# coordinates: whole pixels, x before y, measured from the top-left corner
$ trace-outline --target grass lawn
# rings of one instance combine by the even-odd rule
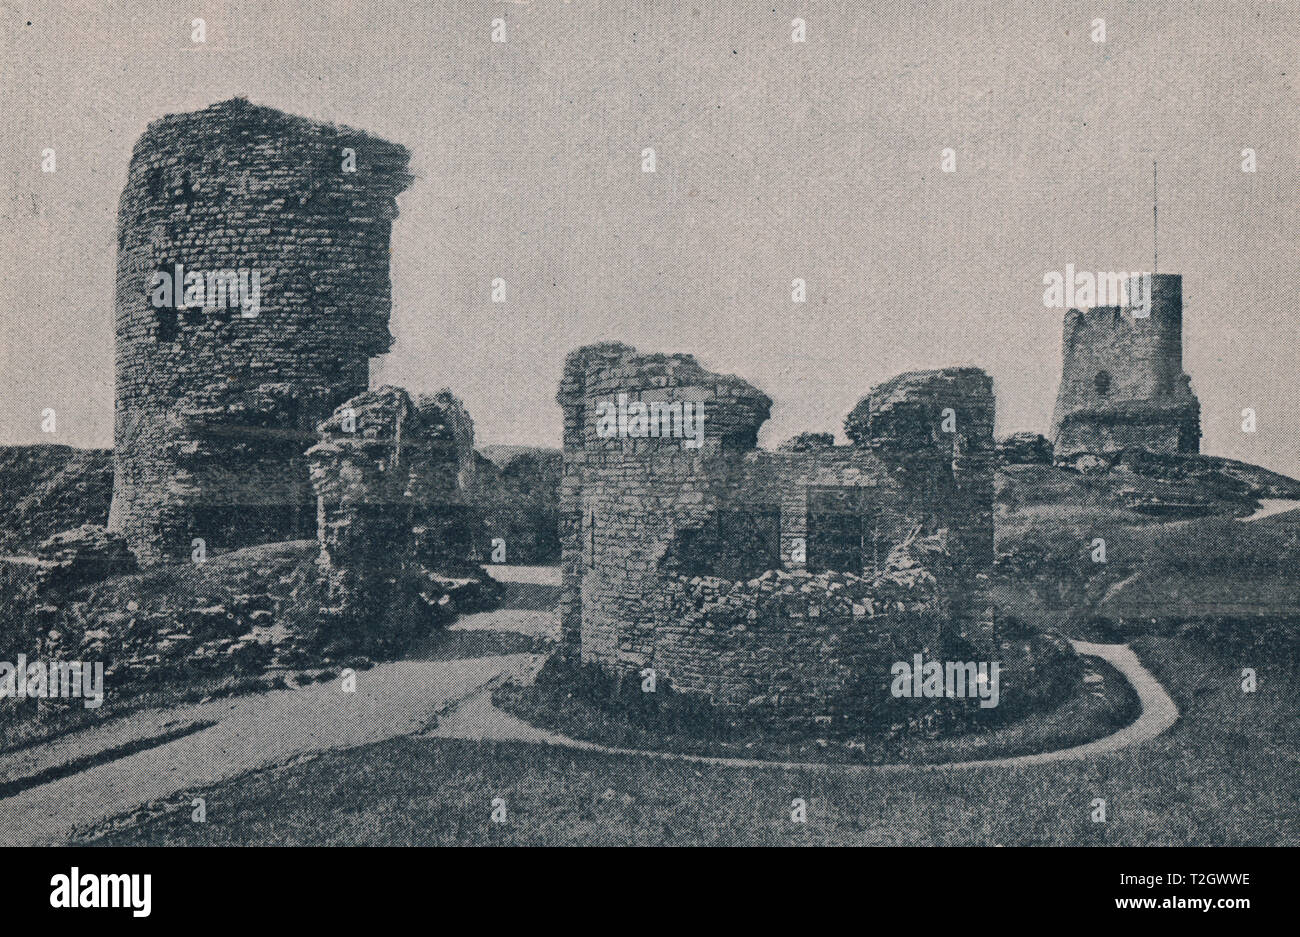
[[[1184,715],[1168,733],[1153,742],[1096,760],[1020,768],[856,774],[833,768],[823,771],[721,768],[508,743],[402,738],[351,750],[327,753],[304,764],[252,774],[86,833],[83,840],[103,844],[651,844],[1249,845],[1300,844],[1300,734],[1294,703],[1300,682],[1295,666],[1241,661],[1180,637],[1151,637],[1134,642],[1139,655],[1176,698]],[[1239,688],[1241,666],[1258,667],[1259,690],[1245,695]],[[207,800],[207,822],[191,822],[190,798],[201,793]],[[791,800],[807,803],[807,823],[791,822]],[[1092,822],[1093,798],[1106,799],[1106,823]],[[494,797],[505,800],[506,823],[491,823]]]
[[[1226,618],[1300,620],[1300,510],[1242,524],[1237,518],[1249,509],[1222,502],[1222,512],[1210,517],[1172,521],[1138,517],[1108,502],[1108,490],[1119,483],[1109,477],[1076,476],[1045,470],[999,475],[1000,487],[1020,493],[997,506],[996,537],[1000,559],[991,591],[1000,615],[1011,615],[1039,628],[1101,640],[1123,640],[1128,635],[1191,619]],[[1068,497],[1069,501],[1038,504],[1039,498]],[[1097,541],[1104,541],[1105,561],[1097,561]],[[1113,626],[1108,633],[1096,631],[1098,621]]]

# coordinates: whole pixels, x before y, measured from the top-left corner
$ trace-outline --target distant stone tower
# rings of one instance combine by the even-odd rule
[[[1085,310],[1069,309],[1064,318],[1063,371],[1053,421],[1054,452],[1057,459],[1069,459],[1085,453],[1106,454],[1128,448],[1167,453],[1200,451],[1200,406],[1182,366],[1182,279],[1180,275],[1152,275],[1150,315],[1134,316],[1135,307],[1100,306]],[[1130,288],[1126,296],[1142,295]]]
[[[115,479],[109,527],[124,532],[142,564],[188,558],[198,537],[208,551],[314,534],[315,504],[303,453],[315,440],[315,426],[343,402],[369,387],[369,359],[390,350],[390,236],[398,194],[411,183],[406,148],[352,129],[310,121],[236,98],[193,113],[170,115],[152,122],[135,146],[119,207],[116,300]]]

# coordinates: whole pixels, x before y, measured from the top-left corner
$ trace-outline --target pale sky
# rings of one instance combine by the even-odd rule
[[[566,2],[116,2],[0,3],[0,366],[0,443],[111,444],[116,210],[132,146],[151,119],[245,94],[252,102],[364,129],[408,146],[416,181],[401,197],[393,235],[393,347],[382,378],[416,391],[449,386],[470,408],[481,443],[559,445],[562,415],[553,400],[565,353],[586,342],[618,338],[646,351],[693,352],[708,369],[740,374],[776,401],[761,442],[771,446],[799,431],[833,430],[871,385],[907,369],[971,363],[994,375],[1000,432],[1048,429],[1060,370],[1061,310],[1043,308],[1043,275],[1050,270],[1148,270],[1151,263],[1151,159],[1160,160],[1160,271],[1184,274],[1186,367],[1203,407],[1204,449],[1299,475],[1300,111],[1300,3],[1044,3],[853,3]],[[808,281],[808,303],[790,303],[792,278]],[[1240,432],[1241,408],[1257,410],[1258,432]],[[57,410],[57,434],[39,432],[43,408]],[[191,19],[206,19],[207,45],[191,43]],[[490,303],[490,282],[507,280],[508,303]],[[658,172],[641,173],[640,151],[654,146]],[[807,20],[807,42],[791,43],[791,18]],[[43,148],[56,149],[57,172],[39,172]],[[507,43],[490,42],[493,18],[507,21]],[[939,172],[943,148],[956,151],[956,173]],[[1256,151],[1257,173],[1240,171],[1245,147]],[[1106,42],[1091,41],[1092,19],[1106,19]]]

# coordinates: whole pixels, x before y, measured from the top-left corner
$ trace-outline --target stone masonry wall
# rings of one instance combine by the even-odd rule
[[[969,632],[990,627],[979,599],[981,575],[992,560],[993,403],[990,379],[975,368],[904,375],[878,388],[858,409],[865,434],[856,445],[777,453],[755,449],[758,430],[770,411],[771,400],[739,378],[707,373],[688,355],[642,355],[626,345],[610,343],[580,349],[569,356],[558,398],[565,414],[564,475],[561,490],[562,571],[561,641],[565,654],[625,675],[650,667],[676,687],[733,706],[779,696],[815,702],[842,688],[852,664],[826,665],[827,644],[860,645],[872,629],[894,628],[888,613],[854,614],[853,603],[828,595],[845,587],[843,574],[807,569],[811,491],[859,497],[874,523],[862,536],[873,541],[878,564],[908,537],[932,533],[952,552],[951,570],[937,588],[948,628]],[[704,441],[697,449],[676,438],[603,438],[597,433],[597,407],[624,394],[632,401],[689,401],[704,404]],[[805,597],[803,613],[791,611],[767,584],[779,574]],[[757,640],[747,626],[760,618],[780,640]],[[826,618],[805,613],[809,602],[819,606],[817,593],[823,594]],[[941,428],[943,409],[955,410],[954,433]],[[880,573],[879,566],[847,574],[858,582]],[[865,561],[871,563],[872,543],[863,543]]]
[[[994,440],[995,402],[991,377],[978,368],[950,368],[938,370],[907,372],[876,386],[845,418],[845,432],[858,446],[868,448],[888,465],[891,473],[903,482],[915,514],[936,514],[937,525],[948,529],[953,539],[949,547],[956,561],[971,577],[988,568],[993,560],[993,507],[996,446]]]
[[[705,521],[709,466],[727,464],[727,453],[741,453],[755,446],[758,429],[770,412],[771,400],[739,378],[709,374],[688,355],[639,355],[628,346],[610,342],[570,353],[557,399],[564,411],[565,463],[560,506],[564,587],[561,608],[562,642],[569,653],[633,667],[647,656],[645,609],[662,596],[658,566],[679,522]],[[705,404],[704,442],[698,450],[685,447],[681,439],[598,438],[595,415],[597,403],[615,401],[621,392],[633,400],[686,401]]]
[[[668,583],[672,609],[662,624],[654,661],[655,670],[670,675],[674,690],[705,695],[719,705],[747,708],[760,706],[778,709],[795,718],[863,710],[887,698],[891,664],[924,649],[929,656],[945,657],[953,612],[939,588],[939,580],[917,557],[933,562],[920,548],[942,549],[940,536],[926,540],[906,539],[887,556],[880,571],[870,576],[842,572],[775,569],[751,580],[735,582],[715,577],[679,578]]]
[[[1109,453],[1131,447],[1156,452],[1198,452],[1200,442],[1199,403],[1182,368],[1182,277],[1163,273],[1152,277],[1150,315],[1134,316],[1134,309],[1109,306],[1069,310],[1064,319],[1063,372],[1051,430],[1057,459],[1084,453]]]
[[[465,562],[464,555],[455,555],[439,537],[442,529],[433,521],[459,500],[458,474],[465,451],[473,452],[472,426],[459,401],[447,393],[414,403],[401,388],[386,386],[365,392],[341,405],[320,427],[321,441],[307,452],[316,496],[320,565],[326,576],[330,601],[337,613],[374,613],[402,577],[418,568],[441,569]]]
[[[208,550],[311,535],[315,509],[303,453],[315,440],[315,426],[342,402],[367,388],[369,359],[390,349],[389,243],[397,196],[410,182],[407,149],[356,130],[306,120],[236,98],[197,112],[171,115],[152,122],[135,146],[119,208],[116,313],[115,479],[110,528],[123,532],[144,565],[189,556],[192,538],[204,538]],[[170,306],[156,307],[155,272],[174,273],[177,263],[193,275],[229,270],[259,277],[260,309],[254,318],[205,296],[206,308],[181,308],[185,283],[176,284]],[[354,151],[356,172],[344,171],[345,149]]]

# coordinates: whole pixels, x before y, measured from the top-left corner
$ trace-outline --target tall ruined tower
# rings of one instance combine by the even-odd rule
[[[411,183],[406,148],[352,129],[311,121],[235,98],[193,113],[170,115],[152,122],[135,146],[119,207],[116,300],[115,479],[109,527],[123,532],[144,564],[189,557],[196,537],[210,550],[313,535],[315,506],[303,453],[315,440],[315,425],[369,384],[369,359],[390,350],[390,235],[398,194]]]
[[[1132,302],[1125,306],[1100,306],[1085,310],[1071,309],[1064,315],[1063,372],[1054,414],[1052,431],[1057,458],[1067,458],[1084,453],[1104,454],[1132,447],[1155,452],[1198,452],[1200,443],[1200,407],[1182,363],[1182,276],[1157,273],[1151,276],[1150,312]],[[1127,297],[1141,296],[1144,292],[1131,279]]]

